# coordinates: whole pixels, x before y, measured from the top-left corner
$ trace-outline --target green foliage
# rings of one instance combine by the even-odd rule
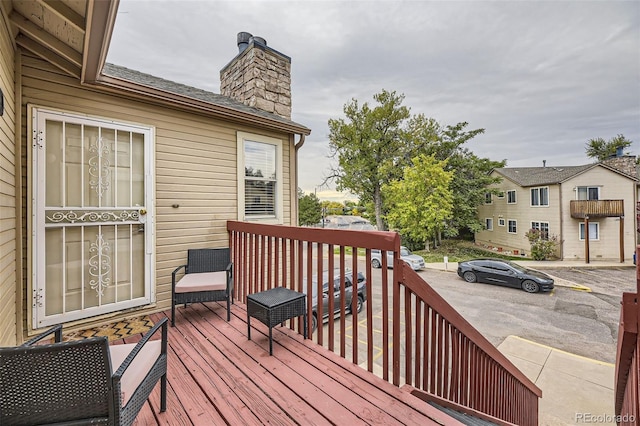
[[[446,161],[445,170],[454,173],[449,187],[453,194],[454,211],[441,231],[448,237],[456,236],[469,230],[474,232],[483,228],[477,217],[477,207],[483,203],[487,186],[500,180],[490,176],[491,169],[505,167],[506,161],[493,161],[475,155],[463,145],[476,136],[483,133],[484,129],[467,130],[468,123],[462,122],[455,125],[442,126],[434,119],[421,114],[411,116],[410,109],[402,105],[405,96],[384,90],[373,97],[377,104],[373,109],[366,103],[361,105],[354,99],[343,107],[346,119],[329,119],[331,149],[339,164],[333,171],[338,190],[348,190],[359,197],[361,205],[367,206],[367,214],[380,230],[386,229],[384,219],[388,207],[381,188],[392,181],[402,179],[404,167],[411,166],[411,160],[421,154],[432,156],[437,160]]]
[[[610,157],[615,156],[619,148],[625,149],[632,145],[632,141],[628,140],[621,134],[616,135],[618,136],[613,137],[606,141],[602,138],[595,138],[588,141],[586,145],[586,155],[599,161],[602,161]]]
[[[535,260],[547,260],[555,257],[558,245],[558,237],[555,235],[548,235],[536,229],[530,229],[525,235],[528,239],[531,245],[531,257]]]
[[[373,97],[377,104],[373,109],[367,103],[361,104],[354,99],[343,107],[346,119],[330,119],[328,123],[330,131],[329,137],[332,155],[337,156],[339,167],[333,171],[338,190],[347,190],[357,196],[365,203],[370,201],[374,203],[374,216],[379,229],[385,228],[382,218],[383,206],[381,187],[399,175],[399,170],[395,167],[405,151],[406,143],[405,121],[410,117],[410,109],[401,105],[405,96],[384,90]]]
[[[522,256],[512,256],[487,250],[475,245],[473,242],[456,239],[447,239],[442,241],[440,246],[431,248],[429,252],[425,251],[415,251],[413,252],[425,258],[425,262],[430,263],[442,263],[444,256],[447,256],[449,262],[460,262],[470,260],[476,258],[484,258],[489,257],[510,260],[522,260]]]
[[[302,226],[311,226],[320,222],[321,218],[321,205],[319,200],[315,194],[301,195],[299,190],[298,214],[299,216],[299,224]]]
[[[446,161],[438,161],[432,156],[421,154],[412,160],[413,166],[405,167],[403,179],[394,180],[382,187],[382,191],[387,204],[388,212],[386,216],[390,226],[411,239],[424,242],[433,237],[443,228],[445,221],[451,218],[453,207],[453,196],[449,188],[453,173],[444,170]]]

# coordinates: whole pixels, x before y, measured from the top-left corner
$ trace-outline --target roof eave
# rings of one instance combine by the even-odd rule
[[[84,41],[81,77],[81,83],[94,83],[98,81],[104,67],[118,10],[119,0],[106,1],[96,0],[88,0],[87,4],[85,40]]]
[[[252,114],[227,107],[150,87],[114,77],[101,74],[95,84],[96,86],[114,93],[126,93],[140,99],[153,99],[155,103],[161,104],[174,107],[179,106],[190,110],[208,114],[213,114],[219,117],[237,121],[245,122],[250,121],[252,124],[271,129],[294,134],[309,135],[312,131],[305,126],[285,123],[256,114]]]

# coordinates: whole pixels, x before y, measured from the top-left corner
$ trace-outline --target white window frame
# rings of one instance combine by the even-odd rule
[[[516,204],[517,202],[517,194],[516,190],[508,190],[507,193],[507,204]],[[510,201],[510,197],[508,196],[512,193],[513,195],[513,201]]]
[[[591,186],[577,186],[575,189],[576,195],[575,193],[575,198],[576,200],[580,200],[579,195],[580,189],[582,189],[586,190],[586,198],[582,201],[592,200],[589,196],[589,190],[594,189],[598,190],[597,191],[597,198],[592,201],[596,201],[601,199],[601,188],[602,187],[593,185]]]
[[[505,197],[505,193],[504,191],[500,191],[497,195],[496,197],[499,199],[504,199]]]
[[[599,241],[600,232],[599,227],[599,222],[588,222],[590,230],[589,235],[589,241]],[[578,228],[578,236],[580,241],[584,241],[584,222],[580,222]],[[591,228],[592,224],[595,227],[596,231],[597,238],[592,237],[593,233],[591,232]]]
[[[499,217],[498,220],[498,226],[500,226],[504,227],[505,225],[505,219],[503,217]]]
[[[485,204],[488,205],[493,204],[493,194],[490,192],[486,192],[485,195]]]
[[[547,232],[546,238],[543,239],[547,240],[549,239],[550,231],[549,222],[547,221],[531,221],[531,225],[530,229],[542,231],[541,226],[542,224],[546,224]],[[536,223],[538,227],[535,226]]]
[[[485,218],[485,227],[487,231],[493,231],[493,218]],[[489,226],[490,225],[492,226]]]
[[[547,207],[550,205],[549,194],[549,187],[547,186],[542,186],[544,187],[540,187],[530,188],[530,203],[531,207]],[[547,203],[546,204],[542,204],[540,194],[541,190],[545,190],[546,192]],[[533,201],[533,195],[534,191],[538,191],[538,204],[534,204]]]
[[[237,180],[238,220],[275,224],[283,224],[284,216],[283,200],[284,194],[283,153],[283,141],[280,139],[269,137],[262,135],[244,132],[237,132]],[[276,153],[275,158],[276,162],[275,209],[275,215],[246,215],[245,208],[245,141],[275,145],[276,149]]]
[[[508,223],[507,232],[511,234],[517,234],[517,220],[511,219],[510,219],[506,222]],[[513,232],[511,229],[511,225],[513,223],[514,228]]]

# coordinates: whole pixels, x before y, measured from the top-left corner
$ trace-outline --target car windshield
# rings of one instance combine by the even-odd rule
[[[400,252],[400,256],[408,256],[412,254],[411,251],[404,247],[401,247]]]
[[[512,262],[504,262],[507,264],[511,267],[517,271],[521,273],[525,273],[529,270],[526,268],[525,268],[522,266]]]

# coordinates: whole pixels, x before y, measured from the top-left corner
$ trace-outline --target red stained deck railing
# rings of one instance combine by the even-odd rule
[[[341,230],[293,227],[229,221],[227,226],[234,265],[235,297],[245,303],[248,294],[280,286],[311,294],[314,284],[318,295],[322,293],[322,280],[313,278],[319,276],[318,271],[339,271],[340,295],[345,295],[345,277],[350,276],[355,284],[358,271],[366,277],[366,302],[362,312],[357,313],[355,297],[350,306],[341,305],[338,317],[329,316],[328,323],[311,335],[311,320],[307,331],[317,344],[322,345],[398,386],[407,385],[420,397],[444,405],[448,402],[459,408],[488,415],[506,422],[522,425],[537,425],[539,389],[399,257],[400,241],[398,234],[390,232]],[[382,270],[373,270],[371,266],[371,249],[382,250]],[[289,327],[300,332],[302,328],[302,319],[289,321]],[[332,291],[327,294],[329,310],[333,310],[336,302]],[[307,297],[308,316],[312,316],[312,299]],[[393,264],[388,265],[386,252],[392,252]],[[322,303],[318,303],[318,317],[322,317]],[[387,272],[387,266],[394,266],[392,272]]]
[[[616,367],[615,410],[619,425],[637,425],[640,420],[640,340],[638,335],[640,328],[640,307],[639,303],[640,287],[640,262],[636,262],[636,275],[637,289],[636,293],[623,293],[619,328]],[[636,259],[640,252],[640,245],[636,250]]]

